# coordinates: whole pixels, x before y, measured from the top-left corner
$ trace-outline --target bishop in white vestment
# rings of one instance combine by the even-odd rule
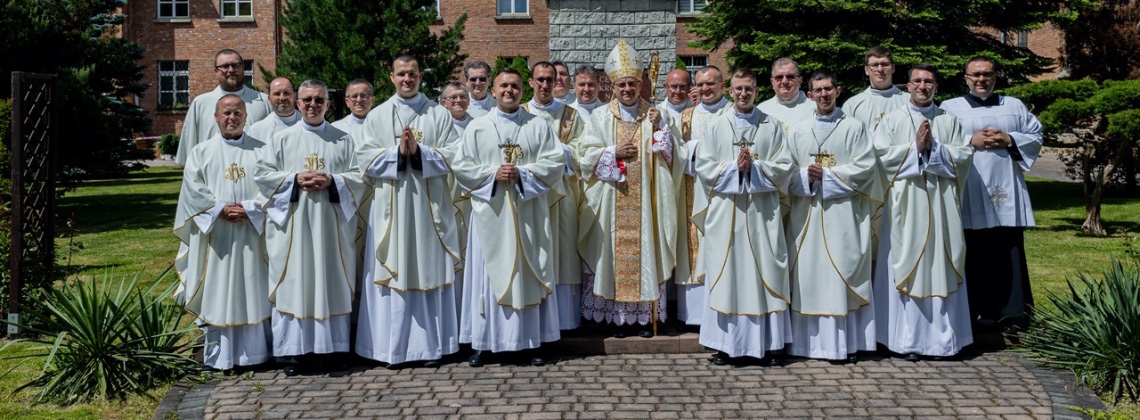
[[[550,223],[551,213],[561,197],[551,186],[560,181],[564,173],[564,154],[558,140],[544,120],[519,108],[523,80],[515,70],[505,69],[496,76],[493,89],[498,105],[488,116],[476,119],[465,131],[454,172],[460,185],[470,196],[472,211],[463,273],[464,283],[460,342],[470,343],[477,352],[468,360],[471,366],[483,366],[487,352],[504,352],[536,349],[544,343],[560,340],[558,301],[550,298],[556,285],[554,253],[555,227]],[[546,364],[542,354],[530,353],[532,366]]]
[[[355,147],[349,134],[332,126],[324,120],[328,102],[327,87],[319,81],[309,80],[302,84],[298,94],[298,105],[304,121],[275,135],[259,159],[256,180],[262,194],[268,197],[266,239],[269,258],[270,286],[269,301],[274,304],[273,321],[274,355],[285,360],[285,374],[292,375],[300,374],[302,358],[294,357],[310,354],[326,354],[349,351],[352,299],[356,282],[356,261],[357,206],[365,191],[354,155]]]
[[[705,279],[709,298],[700,329],[699,344],[719,351],[712,363],[722,365],[738,357],[766,358],[770,352],[782,350],[790,337],[788,313],[788,254],[785,243],[781,195],[785,193],[793,167],[781,124],[753,106],[757,85],[755,73],[741,69],[732,78],[733,110],[713,120],[701,145],[696,150],[697,177],[700,188],[706,191],[707,205],[694,209],[693,222],[704,233],[699,251],[708,268]]]
[[[250,366],[267,362],[271,357],[267,267],[264,260],[265,244],[262,234],[265,224],[264,199],[259,195],[253,176],[258,154],[265,144],[243,133],[245,126],[245,105],[238,95],[226,95],[218,102],[215,114],[220,134],[192,149],[187,158],[173,232],[181,240],[175,263],[180,282],[173,298],[196,317],[206,336],[202,359],[208,368],[226,370],[239,366]]]
[[[907,360],[916,361],[922,356],[939,357],[953,356],[973,341],[964,276],[965,252],[959,201],[972,154],[957,118],[934,105],[932,100],[938,82],[933,66],[919,64],[909,71],[911,101],[907,107],[888,113],[873,136],[875,147],[888,182],[883,214],[886,219],[881,232],[874,284],[877,341],[884,344],[892,351],[905,355]]]
[[[876,350],[876,339],[872,293],[872,214],[881,201],[878,165],[874,148],[865,125],[836,107],[836,99],[843,91],[831,74],[821,70],[812,75],[809,83],[812,99],[817,105],[817,111],[811,120],[801,121],[793,125],[789,139],[792,157],[798,170],[792,179],[789,197],[791,207],[788,220],[787,233],[791,255],[791,307],[792,341],[788,352],[794,356],[855,362],[857,351]]]
[[[458,146],[458,138],[447,111],[418,91],[422,75],[414,58],[402,57],[394,60],[391,78],[398,92],[368,114],[357,154],[365,180],[374,187],[364,249],[363,277],[355,352],[363,357],[395,365],[416,360],[437,366],[440,358],[459,350],[456,275],[463,265],[450,182],[451,168]]]
[[[216,104],[221,97],[227,94],[236,94],[246,103],[246,123],[247,127],[264,118],[272,112],[268,97],[264,94],[244,85],[244,62],[239,52],[229,49],[225,49],[216,54],[214,71],[219,84],[214,90],[199,95],[194,98],[186,112],[180,137],[179,148],[175,159],[177,163],[185,164],[191,150],[198,144],[214,137],[219,131],[213,117]]]

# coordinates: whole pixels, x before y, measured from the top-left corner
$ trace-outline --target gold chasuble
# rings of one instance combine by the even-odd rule
[[[581,211],[579,250],[588,267],[596,274],[593,293],[606,299],[621,302],[649,302],[659,299],[659,285],[670,277],[676,265],[678,232],[678,199],[683,193],[681,182],[685,156],[684,148],[673,142],[673,161],[670,165],[659,154],[652,152],[653,128],[645,114],[653,106],[644,100],[640,102],[636,120],[627,122],[621,120],[618,99],[613,99],[605,111],[595,111],[579,144],[578,154],[585,186],[584,196],[587,203]],[[595,172],[606,148],[631,140],[638,143],[638,158],[617,162],[624,165],[625,182],[606,181],[596,178]]]

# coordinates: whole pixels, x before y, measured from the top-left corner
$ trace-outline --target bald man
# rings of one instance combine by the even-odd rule
[[[248,134],[254,138],[268,142],[274,134],[297,123],[302,118],[295,108],[296,96],[292,82],[288,79],[283,77],[277,77],[270,82],[269,99],[273,114],[253,124],[248,130]]]
[[[690,75],[685,69],[674,69],[668,73],[665,81],[666,99],[656,106],[661,113],[667,117],[669,123],[674,125],[674,127],[680,127],[680,116],[683,111],[694,106],[694,102],[691,98],[690,93],[692,86]]]

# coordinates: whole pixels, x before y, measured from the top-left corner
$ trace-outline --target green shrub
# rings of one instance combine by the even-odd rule
[[[164,154],[174,156],[177,152],[179,147],[180,135],[169,133],[161,136],[156,146],[157,146],[161,153]]]
[[[115,281],[108,274],[100,281],[91,280],[73,285],[67,284],[46,291],[39,311],[24,311],[25,322],[21,323],[27,334],[35,334],[34,338],[15,340],[0,348],[0,354],[7,359],[22,359],[21,363],[43,360],[41,375],[16,390],[33,389],[34,401],[68,404],[124,397],[129,394],[143,392],[170,380],[180,378],[198,366],[190,356],[197,345],[186,335],[196,330],[194,326],[178,327],[184,309],[168,300],[176,283],[161,291],[155,289],[169,270],[153,285],[147,289],[140,288],[137,274],[130,282],[125,278]],[[22,341],[35,343],[31,352],[9,356],[4,354],[10,345]]]
[[[1068,278],[1069,294],[1049,292],[1046,297],[1048,304],[1033,312],[1034,326],[1026,332],[1016,350],[1045,365],[1072,370],[1080,380],[1112,401],[1127,399],[1134,402],[1140,400],[1140,304],[1140,266],[1130,263],[1126,265],[1115,259],[1100,279],[1091,278],[1085,273],[1079,273],[1076,279]]]

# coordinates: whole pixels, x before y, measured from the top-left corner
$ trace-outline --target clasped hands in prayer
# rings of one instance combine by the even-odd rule
[[[750,172],[751,168],[752,160],[751,152],[747,149],[741,149],[738,155],[737,162],[738,172],[744,173],[745,172]]]
[[[615,150],[616,157],[623,160],[636,161],[638,154],[638,150],[637,145],[634,141],[630,140],[616,145]],[[647,116],[652,127],[659,127],[661,120],[660,112],[656,108],[652,108],[647,111]]]
[[[508,163],[503,163],[499,168],[496,173],[495,177],[496,181],[514,181],[520,178],[519,172],[519,168],[514,164]]]
[[[309,171],[300,172],[297,176],[297,181],[301,188],[307,191],[323,190],[332,185],[332,175],[327,173],[308,170]]]
[[[933,139],[929,120],[924,120],[922,124],[919,125],[916,136],[916,147],[919,152],[926,153],[930,152],[932,145]]]
[[[221,218],[227,222],[236,223],[240,223],[249,220],[248,216],[243,206],[237,203],[228,203],[223,208],[221,214]]]
[[[1006,148],[1012,144],[1012,138],[1006,133],[997,129],[985,128],[974,133],[971,139],[971,145],[977,149],[983,149]]]
[[[400,155],[408,156],[413,155],[418,152],[418,145],[414,138],[411,127],[405,127],[400,139],[399,151]]]

